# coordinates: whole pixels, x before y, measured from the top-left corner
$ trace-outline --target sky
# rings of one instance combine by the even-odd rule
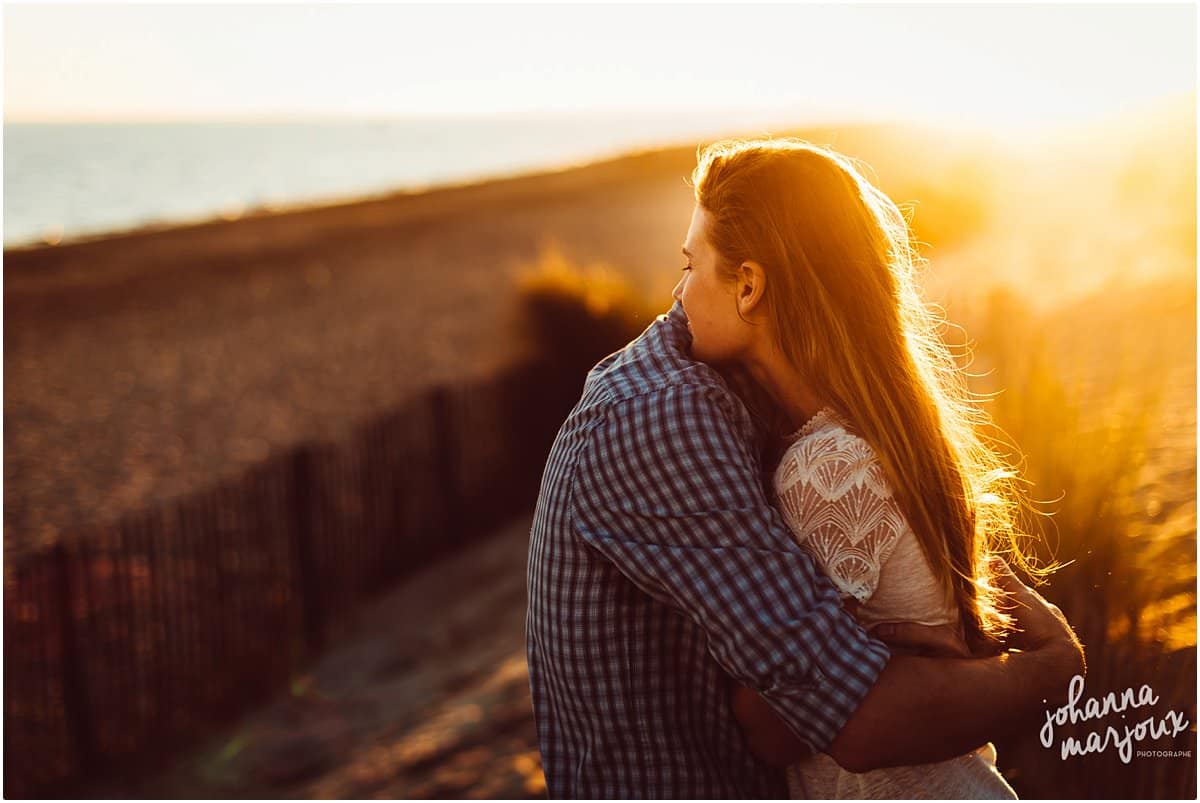
[[[223,119],[330,117],[462,116],[555,113],[769,110],[806,118],[902,119],[974,127],[1078,123],[1110,116],[1160,97],[1194,92],[1196,77],[1196,9],[1192,4],[1172,5],[480,5],[109,5],[5,4],[3,18],[5,121]]]

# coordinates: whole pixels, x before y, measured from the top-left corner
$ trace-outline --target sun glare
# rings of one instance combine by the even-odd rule
[[[796,122],[837,119],[903,119],[960,128],[1016,129],[1096,119],[1158,96],[1195,90],[1195,10],[1186,6],[760,6],[736,10],[722,6],[477,6],[469,9],[474,24],[464,27],[462,6],[96,5],[9,6],[4,23],[6,120],[50,120],[472,115],[688,109],[713,115],[732,107],[789,117]]]

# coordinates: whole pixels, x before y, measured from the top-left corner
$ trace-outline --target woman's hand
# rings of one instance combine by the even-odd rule
[[[735,684],[732,701],[732,709],[752,752],[761,760],[774,766],[783,767],[796,762],[810,755],[811,751],[806,744],[800,741],[753,688]]]

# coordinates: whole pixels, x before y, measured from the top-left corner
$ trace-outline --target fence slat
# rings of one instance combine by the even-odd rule
[[[127,768],[149,769],[149,760],[243,709],[249,700],[273,687],[326,646],[331,628],[341,627],[363,599],[533,502],[533,490],[557,423],[540,420],[544,411],[527,403],[537,369],[522,364],[499,376],[434,388],[366,424],[339,445],[305,445],[250,469],[240,477],[151,510],[137,512],[23,561],[5,577],[6,795],[31,796],[52,791],[71,779]],[[38,765],[27,755],[35,744]]]
[[[458,434],[455,430],[455,395],[452,389],[443,386],[434,389],[430,396],[432,415],[432,453],[434,469],[432,477],[441,493],[441,528],[444,535],[451,544],[457,543],[461,533],[460,524],[462,505],[458,466]]]
[[[292,458],[291,507],[295,514],[295,520],[293,526],[296,566],[302,605],[305,639],[310,653],[315,654],[323,648],[323,631],[321,585],[317,578],[317,563],[315,555],[314,526],[316,518],[315,497],[313,490],[313,456],[310,448],[302,447],[295,451]]]
[[[54,555],[58,568],[59,611],[61,622],[62,663],[64,718],[75,748],[79,770],[84,773],[92,771],[97,767],[93,741],[94,736],[83,673],[83,665],[78,648],[80,638],[75,600],[87,600],[75,580],[75,570],[80,567],[61,540],[54,548]]]

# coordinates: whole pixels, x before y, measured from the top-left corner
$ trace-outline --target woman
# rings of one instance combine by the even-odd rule
[[[965,644],[999,643],[1011,625],[988,565],[1001,550],[1027,571],[1036,570],[1020,551],[1014,517],[1018,497],[1013,474],[976,434],[983,416],[971,405],[962,375],[937,333],[938,321],[919,300],[907,223],[895,205],[840,154],[793,139],[721,141],[701,151],[693,177],[696,204],[684,251],[689,261],[674,294],[688,316],[694,357],[750,378],[770,402],[754,410],[775,437],[770,459],[779,458],[772,482],[779,508],[800,543],[810,551],[867,626],[892,620],[956,626]],[[844,771],[826,754],[787,768],[792,797],[881,797],[1014,798],[1014,793],[997,770],[990,743],[965,756],[938,764],[883,769],[857,775]]]

